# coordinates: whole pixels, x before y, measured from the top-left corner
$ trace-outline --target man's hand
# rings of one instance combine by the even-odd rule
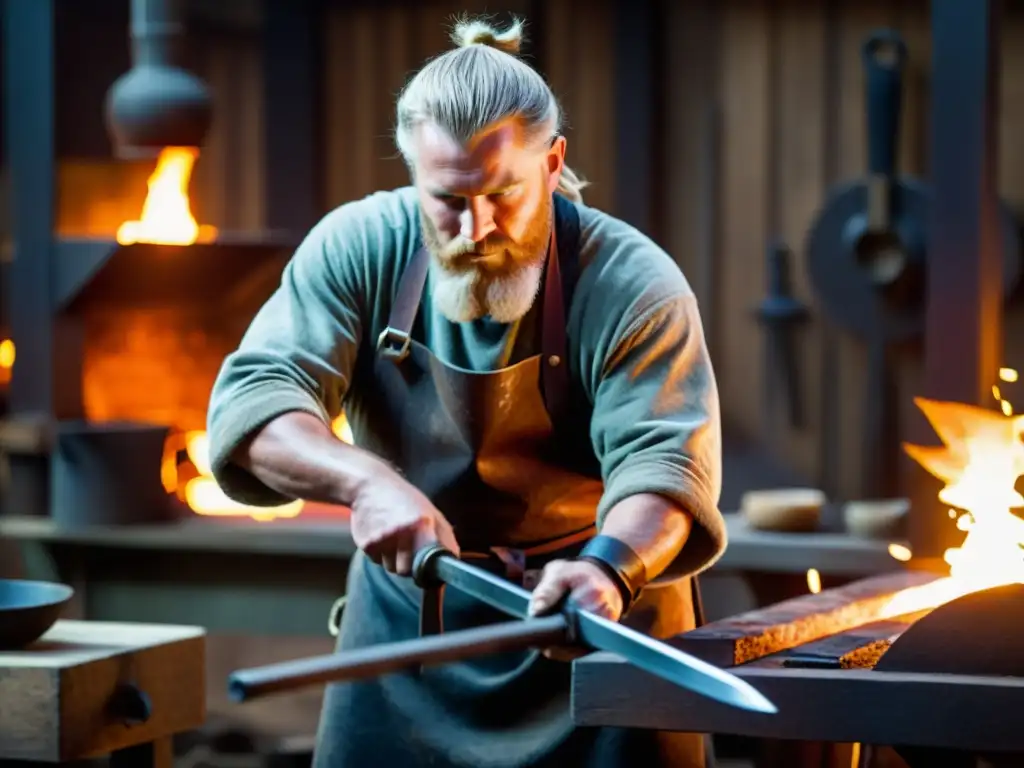
[[[437,542],[458,556],[460,550],[450,524],[425,495],[396,473],[374,478],[366,483],[359,491],[351,507],[351,531],[355,544],[375,562],[383,565],[386,570],[402,575],[410,575],[415,554],[423,547]]]
[[[621,616],[623,607],[622,596],[615,582],[596,565],[586,561],[554,560],[545,566],[540,580],[532,594],[529,610],[531,617],[551,611],[566,595],[579,608],[617,622]],[[543,652],[550,658],[567,661],[582,654],[565,648],[550,648]]]

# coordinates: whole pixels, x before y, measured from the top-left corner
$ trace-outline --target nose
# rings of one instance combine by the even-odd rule
[[[484,239],[496,229],[493,216],[493,206],[486,197],[479,196],[467,199],[467,203],[460,216],[460,235],[477,243]]]

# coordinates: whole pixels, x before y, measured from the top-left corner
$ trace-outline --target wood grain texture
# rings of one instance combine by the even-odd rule
[[[0,759],[50,761],[66,761],[98,756],[138,744],[153,742],[200,726],[205,718],[205,630],[196,627],[69,621],[60,621],[36,643],[22,651],[0,653]],[[112,707],[118,692],[126,685],[135,686],[149,698],[152,713],[144,723],[126,724]]]
[[[871,669],[893,643],[919,618],[928,612],[921,612],[912,615],[868,623],[852,629],[798,646],[787,651],[751,663],[761,666],[800,666],[791,662],[797,658],[825,663],[833,662],[841,669]]]
[[[799,597],[764,608],[708,624],[673,638],[672,644],[693,655],[719,666],[739,665],[878,620],[882,610],[895,594],[907,588],[930,582],[937,577],[933,574],[917,571],[899,571],[849,583],[841,587]]]

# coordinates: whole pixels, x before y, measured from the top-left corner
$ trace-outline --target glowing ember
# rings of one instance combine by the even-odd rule
[[[907,547],[900,544],[893,543],[889,545],[888,550],[889,554],[895,559],[902,562],[906,562],[910,560],[912,556],[911,550]]]
[[[16,350],[14,342],[10,339],[3,339],[0,343],[0,383],[6,384],[10,382],[12,371],[16,356]]]
[[[807,571],[807,583],[809,592],[813,594],[817,594],[821,592],[822,586],[820,574],[816,569],[812,568]]]
[[[1024,416],[1012,416],[1013,409],[996,386],[994,393],[1000,405],[999,411],[957,403],[915,399],[944,444],[940,447],[903,446],[910,456],[945,484],[938,499],[954,508],[949,512],[958,529],[966,534],[960,546],[948,549],[943,557],[950,567],[950,575],[927,585],[901,592],[886,610],[886,617],[935,607],[965,594],[1011,583],[1024,583],[1024,521],[1012,511],[1024,505],[1024,498],[1015,489],[1015,483],[1024,470]],[[1006,382],[1017,381],[1017,372],[1011,369],[1002,369],[999,377]]]
[[[176,245],[188,245],[197,242],[209,242],[216,237],[216,228],[207,225],[199,226],[191,213],[188,189],[193,165],[199,153],[195,148],[169,147],[162,150],[158,158],[156,167],[148,182],[148,193],[142,208],[140,220],[124,222],[119,228],[116,235],[117,242],[124,245],[140,242]]]

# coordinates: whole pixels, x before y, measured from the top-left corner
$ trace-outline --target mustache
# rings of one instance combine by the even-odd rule
[[[467,238],[460,237],[447,244],[443,249],[444,258],[454,259],[463,256],[485,256],[502,252],[508,247],[508,243],[494,238],[490,238],[477,242]]]

